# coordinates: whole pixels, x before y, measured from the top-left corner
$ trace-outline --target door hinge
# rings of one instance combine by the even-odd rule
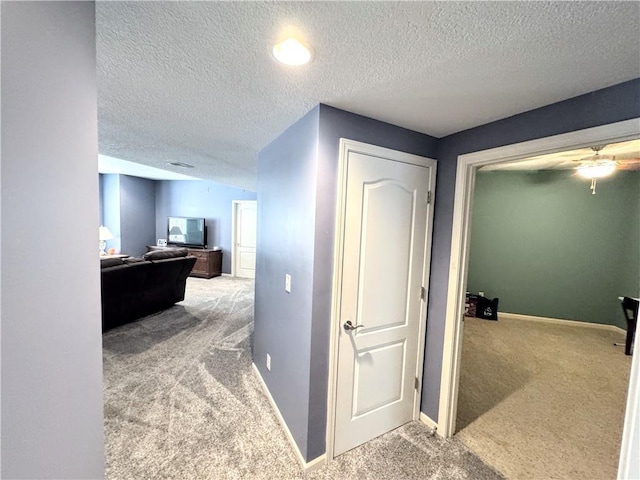
[[[428,191],[427,196],[427,204],[431,204],[432,198],[432,192],[430,191]]]
[[[419,390],[420,383],[418,378],[416,376],[415,378],[415,382],[414,384],[415,390]]]
[[[426,291],[425,287],[422,286],[421,289],[420,296],[422,300],[425,300],[426,298]]]

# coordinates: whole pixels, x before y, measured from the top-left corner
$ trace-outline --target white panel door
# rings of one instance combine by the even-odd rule
[[[338,455],[413,419],[416,396],[416,381],[419,338],[423,312],[421,292],[425,275],[427,248],[430,231],[428,196],[434,168],[349,151],[347,159],[345,203],[344,209],[342,278],[339,316],[340,326],[336,392],[334,454]],[[347,322],[351,322],[354,329],[349,329]]]
[[[255,278],[256,246],[257,207],[255,201],[239,201],[234,203],[235,207],[235,242],[233,259],[234,263],[234,272],[235,276],[250,278]]]

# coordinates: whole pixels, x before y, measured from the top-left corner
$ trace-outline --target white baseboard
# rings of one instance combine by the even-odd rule
[[[422,412],[420,412],[419,419],[420,417],[420,421],[436,432],[438,427],[437,423],[425,414]]]
[[[540,322],[558,324],[587,328],[591,328],[602,329],[612,331],[619,333],[626,334],[625,330],[619,327],[612,325],[592,323],[573,320],[560,319],[519,314],[502,312],[498,312],[498,319],[503,318],[513,320],[519,320]]]
[[[252,364],[254,373],[258,379],[262,388],[270,403],[284,431],[286,437],[290,443],[294,451],[296,457],[305,473],[308,473],[325,464],[326,462],[326,453],[308,462],[304,458],[280,411],[257,367],[254,362]]]
[[[326,454],[324,454],[320,456],[308,462],[307,461],[303,467],[305,473],[309,473],[319,468],[327,463],[326,458]]]

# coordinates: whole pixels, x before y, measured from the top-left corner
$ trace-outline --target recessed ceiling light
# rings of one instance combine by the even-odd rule
[[[192,165],[181,162],[170,162],[169,164],[173,166],[184,168],[194,168],[194,166]]]
[[[292,66],[300,66],[309,63],[312,56],[310,48],[300,41],[295,38],[291,37],[277,44],[273,48],[273,56],[279,61],[284,64]]]

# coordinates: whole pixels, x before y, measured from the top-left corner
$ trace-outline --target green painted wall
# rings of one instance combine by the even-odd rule
[[[575,176],[573,171],[541,171],[537,172],[478,172],[472,209],[472,219],[467,290],[471,292],[485,291],[485,296],[500,298],[499,311],[615,325],[627,328],[617,296],[637,296],[640,291],[640,172],[617,172],[612,177],[598,181],[596,196],[591,194],[588,181]]]

